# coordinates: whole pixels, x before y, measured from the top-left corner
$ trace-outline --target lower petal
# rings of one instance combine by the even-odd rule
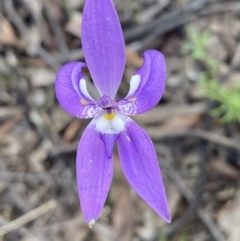
[[[77,175],[78,189],[80,198],[80,202],[83,215],[87,223],[92,224],[97,220],[100,215],[101,211],[103,207],[109,190],[112,178],[113,172],[113,162],[112,158],[108,158],[105,152],[105,148],[104,144],[99,135],[96,129],[94,124],[90,123],[90,125],[86,129],[83,134],[78,147],[77,156],[76,171]]]
[[[156,211],[165,221],[170,222],[171,219],[168,207],[166,194],[155,150],[152,142],[150,138],[144,130],[129,118],[129,120],[126,124],[125,128],[125,132],[123,132],[118,140],[118,146],[121,165],[125,176],[128,181],[132,187],[146,203]]]

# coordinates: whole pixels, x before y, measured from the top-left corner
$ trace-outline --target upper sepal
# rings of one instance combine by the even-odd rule
[[[135,72],[131,80],[130,85],[130,89],[128,94],[125,99],[119,101],[118,104],[119,111],[124,114],[131,115],[141,114],[151,109],[158,103],[162,96],[164,92],[165,88],[166,70],[166,66],[164,57],[159,51],[153,50],[148,50],[143,54],[144,60],[143,66],[139,70]]]
[[[84,55],[92,77],[95,84],[101,95],[106,95],[114,99],[122,78],[125,65],[125,51],[123,34],[118,16],[113,4],[112,0],[86,0],[83,13],[81,37]]]

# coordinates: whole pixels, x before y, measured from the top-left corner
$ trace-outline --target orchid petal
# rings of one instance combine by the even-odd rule
[[[117,13],[111,0],[86,0],[83,13],[82,28],[82,44],[85,58],[94,82],[101,95],[106,95],[114,99],[122,78],[125,65],[125,55],[123,35]]]
[[[168,208],[167,200],[164,186],[155,150],[152,142],[150,138],[144,130],[129,118],[126,124],[125,132],[123,132],[118,140],[118,146],[121,166],[125,176],[128,181],[132,187],[146,203],[156,211],[165,221],[170,222],[171,220],[170,214]]]
[[[155,50],[148,50],[143,55],[144,59],[144,63],[142,67],[134,74],[130,83],[130,90],[126,98],[118,102],[118,107],[120,112],[124,114],[131,115],[141,114],[151,109],[158,103],[161,98],[163,94],[165,89],[166,69],[165,61],[163,55],[159,52]]]
[[[76,171],[77,175],[78,189],[80,198],[80,202],[83,215],[87,223],[94,223],[98,218],[104,205],[110,186],[113,174],[113,162],[112,158],[106,157],[104,144],[99,135],[96,129],[94,124],[90,123],[90,124],[86,129],[83,134],[78,147],[77,156]]]
[[[65,111],[74,116],[80,118],[91,118],[96,116],[100,114],[102,110],[95,102],[89,94],[86,88],[86,82],[82,73],[82,68],[86,66],[84,63],[78,62],[74,62],[63,65],[57,75],[55,86],[56,96],[60,104]]]

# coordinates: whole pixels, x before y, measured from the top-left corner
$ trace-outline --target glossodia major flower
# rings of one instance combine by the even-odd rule
[[[113,175],[113,146],[117,143],[122,170],[126,178],[132,187],[146,203],[158,213],[165,221],[170,222],[170,217],[165,190],[155,150],[152,141],[145,131],[132,120],[128,115],[136,115],[141,114],[153,108],[159,101],[164,92],[165,87],[166,69],[164,57],[161,53],[155,50],[150,50],[143,53],[144,62],[141,68],[134,73],[130,83],[130,89],[125,99],[115,100],[116,93],[118,89],[123,75],[125,64],[125,52],[123,35],[117,13],[111,0],[86,0],[83,13],[81,37],[83,50],[87,64],[80,62],[66,63],[58,72],[56,80],[56,96],[61,106],[70,114],[78,118],[94,118],[84,132],[80,141],[77,152],[76,169],[78,188],[82,212],[86,222],[92,225],[99,217],[107,196]],[[100,94],[100,98],[96,102],[89,94],[86,87],[86,82],[82,71],[83,67],[88,67],[96,87]]]

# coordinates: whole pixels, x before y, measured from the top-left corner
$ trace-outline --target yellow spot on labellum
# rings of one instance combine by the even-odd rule
[[[116,115],[117,114],[105,114],[104,117],[105,119],[110,120],[114,119]]]
[[[133,98],[129,99],[129,101],[134,102],[138,99],[136,98]]]
[[[95,225],[95,221],[92,219],[88,224],[89,228],[91,228],[92,230],[94,223]]]
[[[83,99],[81,99],[80,102],[82,105],[87,105],[88,104],[87,101],[86,101]]]

